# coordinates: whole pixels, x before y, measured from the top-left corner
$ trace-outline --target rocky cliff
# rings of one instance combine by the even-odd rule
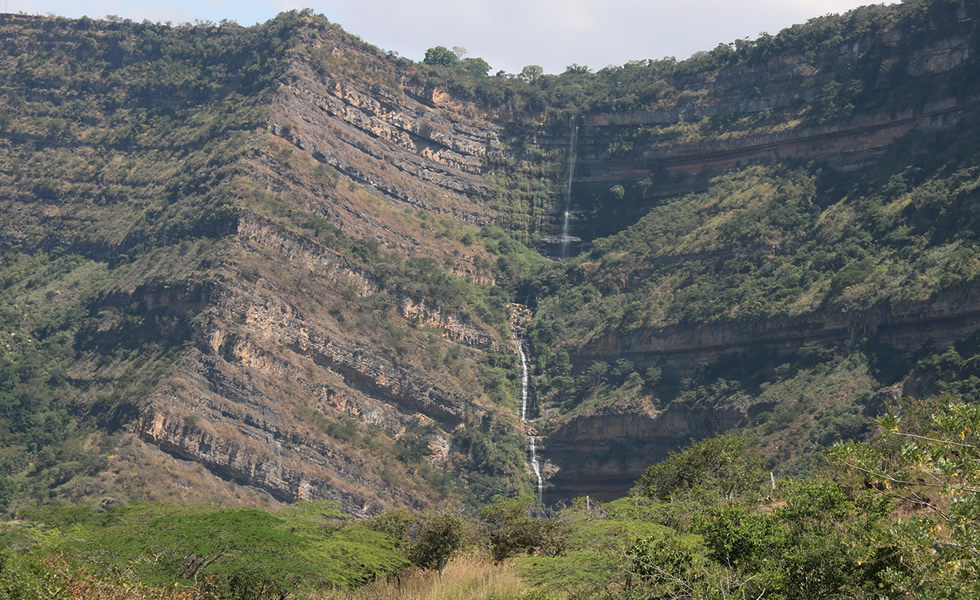
[[[868,31],[841,44],[825,43],[806,53],[794,53],[792,29],[759,43],[782,50],[754,63],[728,59],[733,50],[723,46],[700,57],[705,69],[661,82],[662,98],[651,107],[580,114],[539,134],[535,141],[547,148],[565,148],[568,157],[571,251],[584,253],[566,273],[575,286],[557,298],[542,299],[538,351],[546,356],[538,362],[544,457],[548,462],[551,500],[584,494],[612,498],[627,492],[646,467],[688,441],[735,428],[760,437],[776,468],[787,468],[806,450],[866,429],[875,410],[896,410],[902,394],[883,393],[898,379],[917,394],[937,393],[913,383],[919,358],[960,348],[968,357],[978,321],[975,172],[969,159],[937,165],[953,156],[944,146],[969,143],[952,131],[972,131],[978,120],[976,92],[967,83],[976,64],[975,9],[962,5]],[[828,223],[862,222],[859,197],[890,204],[886,182],[915,171],[930,174],[902,189],[903,211],[892,204],[898,225],[936,242],[970,246],[967,270],[922,294],[916,277],[871,281],[868,272],[851,281],[845,257],[822,276],[812,251],[838,238]],[[841,183],[814,187],[801,205],[775,180],[753,187],[753,165],[795,165],[836,176]],[[959,167],[969,183],[962,192],[943,189],[944,212],[918,216],[917,199],[931,186]],[[912,239],[892,247],[881,219],[877,230],[866,234],[867,249],[880,254],[864,264],[892,265],[891,251],[914,257]],[[821,217],[773,227],[778,213],[790,206]],[[848,367],[811,366],[815,347]],[[784,290],[796,301],[782,309],[773,308]],[[655,66],[626,65],[619,77]],[[873,288],[878,291],[859,302],[849,301]],[[962,157],[975,155],[975,149],[957,146]],[[592,248],[590,241],[624,231]],[[803,288],[779,290],[787,280]],[[683,94],[669,94],[683,80]]]
[[[511,351],[501,332],[463,314],[439,307],[445,302],[403,291],[383,273],[357,265],[341,252],[273,217],[246,212],[240,217],[223,265],[223,281],[204,307],[191,352],[141,412],[136,432],[143,440],[177,456],[204,464],[219,476],[267,491],[282,502],[311,497],[335,499],[356,514],[369,514],[391,506],[425,507],[443,502],[438,492],[380,449],[423,429],[431,469],[451,471],[460,469],[462,452],[452,441],[462,428],[477,427],[498,407],[487,406],[469,368],[454,375],[419,352],[440,355],[463,352],[470,362],[484,352]],[[483,201],[487,184],[480,178],[481,156],[499,150],[496,128],[485,120],[464,116],[461,105],[448,106],[438,92],[368,84],[301,60],[290,63],[286,77],[274,95],[265,133],[265,150],[246,157],[237,168],[248,181],[283,205],[283,210],[322,219],[345,235],[377,240],[380,248],[415,257],[453,258],[450,270],[457,276],[492,285],[493,273],[476,265],[481,251],[435,235],[425,224],[429,216],[477,225],[488,223],[492,215]],[[356,63],[397,79],[401,75],[333,30],[306,30],[302,43],[313,45],[333,65]]]
[[[49,363],[3,376],[0,394],[23,394],[29,385],[47,393],[24,423],[67,422],[99,431],[83,444],[65,432],[57,443],[66,458],[83,446],[99,459],[69,461],[35,452],[34,473],[66,496],[89,499],[118,491],[124,472],[145,471],[128,492],[134,499],[170,485],[178,499],[214,500],[246,489],[253,503],[327,497],[358,516],[395,506],[426,507],[532,490],[516,403],[520,383],[513,328],[527,335],[537,422],[550,499],[622,494],[649,463],[689,440],[734,428],[756,428],[770,457],[790,461],[841,432],[857,436],[870,398],[913,378],[912,367],[885,377],[880,346],[909,363],[972,338],[978,321],[975,167],[971,146],[955,134],[978,127],[976,6],[935,2],[925,7],[882,7],[715,49],[679,63],[636,63],[594,74],[551,75],[534,84],[423,67],[374,48],[309,12],[287,13],[259,28],[204,25],[192,28],[5,16],[0,139],[3,269],[3,333],[12,340],[8,363]],[[577,256],[563,262],[534,257],[506,235],[558,249],[567,201]],[[926,156],[957,146],[965,157],[937,167]],[[596,97],[560,107],[561,93],[589,88]],[[514,303],[528,302],[528,317],[509,322]]]
[[[22,97],[14,67],[6,70],[5,103],[25,106],[17,118],[6,118],[2,143],[6,162],[3,248],[25,261],[52,248],[72,258],[65,269],[74,291],[61,299],[60,280],[41,280],[55,311],[68,311],[54,326],[29,317],[9,325],[51,342],[55,334],[79,356],[63,359],[70,378],[48,377],[53,392],[74,399],[62,409],[99,421],[126,438],[127,451],[110,458],[106,486],[134,468],[177,498],[215,500],[230,489],[248,490],[252,503],[332,498],[353,514],[370,514],[391,506],[426,507],[514,491],[527,486],[519,445],[500,439],[519,431],[513,411],[499,403],[512,392],[484,377],[485,364],[513,352],[504,303],[485,294],[495,277],[487,250],[471,241],[493,217],[481,171],[485,155],[501,151],[497,124],[433,87],[407,85],[405,65],[310,14],[288,13],[264,28],[202,27],[170,31],[164,26],[10,17],[1,22],[9,36],[5,60],[71,65],[82,74],[104,57],[125,70],[92,90],[65,73],[32,71],[33,85]],[[58,111],[44,101],[69,83],[90,109],[90,118],[40,130]],[[62,181],[16,192],[39,169]],[[131,137],[116,137],[114,121],[120,110],[130,111]],[[174,75],[183,81],[169,105],[156,93]],[[199,65],[180,55],[196,44],[205,49]],[[135,498],[160,493],[127,484]],[[75,495],[100,494],[95,483]],[[141,36],[152,36],[154,43],[132,45]],[[175,465],[203,465],[201,474]],[[34,154],[21,147],[32,134]],[[20,282],[24,294],[39,283]],[[99,273],[83,283],[83,270]]]
[[[649,106],[614,112],[599,110],[573,116],[542,131],[535,140],[544,147],[568,150],[573,127],[577,138],[573,177],[570,182],[571,234],[586,241],[611,234],[630,224],[663,199],[701,189],[709,176],[756,160],[814,161],[849,173],[872,168],[896,141],[909,133],[949,129],[977,118],[980,96],[965,84],[976,65],[975,13],[970,6],[888,23],[879,23],[857,11],[841,33],[814,46],[801,45],[801,26],[748,44],[723,45],[691,59],[701,70],[679,72],[654,84],[664,90]],[[644,68],[641,63],[624,66],[622,79]],[[556,211],[552,229],[561,230],[562,213]],[[625,198],[608,193],[616,185],[624,187]],[[754,52],[752,61],[737,58]],[[810,24],[818,29],[819,18]]]

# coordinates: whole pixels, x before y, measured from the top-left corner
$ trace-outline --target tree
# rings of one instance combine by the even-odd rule
[[[413,563],[421,567],[438,571],[442,574],[451,558],[463,546],[464,538],[464,528],[462,520],[456,515],[449,513],[436,514],[431,513],[422,517],[418,522],[417,537],[410,551],[410,557]]]
[[[543,67],[536,65],[529,65],[524,67],[518,77],[528,83],[533,83],[539,79],[543,74]]]
[[[565,524],[560,521],[532,517],[531,510],[534,502],[531,497],[524,496],[498,500],[481,511],[481,531],[489,542],[492,557],[499,562],[514,555],[537,553],[552,556],[564,554],[567,535]]]
[[[696,442],[681,452],[671,452],[666,460],[648,468],[638,482],[637,491],[645,496],[666,500],[679,495],[695,495],[699,498],[721,497],[730,500],[745,493],[758,490],[766,477],[759,456],[745,452],[746,439],[728,434]]]
[[[591,68],[587,66],[574,63],[567,66],[563,74],[588,74],[592,72]]]
[[[427,49],[423,60],[424,64],[431,65],[454,66],[459,60],[458,56],[452,51],[443,46],[438,46]]]
[[[909,515],[900,519],[889,531],[887,541],[893,544],[900,557],[899,565],[889,570],[890,580],[902,597],[945,597],[951,600],[980,597],[980,405],[954,401],[948,403],[944,410],[933,415],[927,424],[916,427],[904,427],[900,417],[886,416],[878,419],[883,435],[873,444],[851,442],[837,445],[832,452],[840,463],[858,472],[875,494],[896,499],[906,505],[904,512]]]
[[[586,384],[592,389],[598,388],[601,385],[606,382],[606,378],[609,368],[608,362],[600,361],[595,361],[586,369],[584,377]]]
[[[467,72],[482,77],[486,76],[491,67],[483,58],[478,57],[476,58],[466,58],[460,61],[460,66]]]

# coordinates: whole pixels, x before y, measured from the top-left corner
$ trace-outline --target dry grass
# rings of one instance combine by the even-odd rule
[[[484,558],[460,557],[452,560],[441,577],[437,572],[416,570],[402,574],[399,578],[380,581],[352,592],[326,592],[313,597],[318,600],[505,600],[517,598],[527,590],[525,583],[519,578],[513,567],[507,564],[498,565]]]

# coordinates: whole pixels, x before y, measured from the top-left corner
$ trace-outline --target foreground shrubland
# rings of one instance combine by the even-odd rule
[[[838,444],[822,473],[802,479],[774,479],[740,437],[726,436],[699,441],[649,469],[629,496],[603,505],[583,497],[561,510],[543,514],[529,497],[500,499],[472,516],[450,511],[415,513],[397,509],[354,522],[325,502],[300,503],[274,511],[206,505],[145,504],[105,507],[66,506],[35,511],[5,525],[5,549],[0,556],[0,599],[143,598],[147,599],[418,598],[866,598],[975,598],[980,591],[980,406],[953,401],[926,415],[921,402],[880,421],[881,431],[874,444]]]

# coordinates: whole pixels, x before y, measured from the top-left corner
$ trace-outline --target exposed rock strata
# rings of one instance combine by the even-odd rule
[[[807,342],[818,342],[841,346],[854,343],[869,337],[904,351],[916,350],[928,346],[945,347],[975,331],[980,320],[980,286],[976,282],[968,286],[948,291],[926,301],[902,303],[891,307],[849,312],[820,311],[795,317],[775,317],[753,321],[724,322],[674,326],[624,335],[612,333],[584,345],[572,358],[580,363],[600,357],[626,357],[639,366],[661,365],[669,368],[682,377],[692,375],[699,367],[713,362],[723,355],[762,349],[777,355],[791,353]]]
[[[284,502],[306,497],[336,499],[354,514],[368,514],[389,506],[423,506],[440,501],[411,485],[393,485],[381,473],[399,470],[351,441],[338,438],[324,424],[348,419],[367,434],[397,440],[410,427],[429,423],[444,431],[430,439],[437,449],[430,460],[443,463],[452,458],[451,431],[458,425],[481,417],[483,410],[454,381],[399,362],[398,356],[338,323],[329,312],[338,292],[347,289],[364,298],[384,291],[384,282],[365,273],[340,254],[261,217],[247,214],[241,218],[222,284],[213,284],[206,291],[139,288],[104,301],[125,306],[137,298],[147,305],[178,311],[187,309],[192,299],[203,317],[195,328],[194,349],[141,414],[135,432],[144,440],[182,458],[199,462],[221,477],[261,489]],[[396,303],[401,315],[421,327],[434,328],[449,342],[478,349],[501,347],[498,335],[405,297]],[[289,278],[310,278],[311,289],[328,290],[326,298],[291,298],[280,286]]]
[[[486,120],[472,118],[418,101],[404,91],[394,92],[377,86],[369,91],[359,88],[357,82],[335,80],[317,75],[308,64],[298,62],[294,67],[294,77],[277,95],[271,120],[274,129],[323,164],[329,165],[353,181],[374,189],[390,200],[432,212],[449,214],[462,221],[483,224],[491,222],[491,216],[480,200],[489,196],[489,187],[481,177],[483,156],[490,152],[500,152],[499,127]],[[287,123],[289,134],[282,133]]]
[[[572,357],[573,362],[583,366],[595,360],[629,359],[639,370],[655,365],[675,379],[693,376],[725,355],[762,351],[770,357],[788,356],[808,342],[844,347],[869,339],[902,352],[917,352],[925,348],[942,349],[976,332],[980,317],[980,287],[975,284],[947,292],[923,302],[906,302],[888,309],[832,314],[827,312],[811,313],[794,318],[774,318],[751,322],[733,322],[684,325],[623,336],[611,334],[582,346]],[[552,464],[549,495],[558,500],[588,493],[598,498],[616,498],[626,493],[649,465],[665,458],[668,452],[694,439],[704,438],[751,422],[750,412],[761,410],[735,403],[722,410],[694,410],[683,404],[670,403],[663,411],[649,406],[606,407],[580,416],[553,420],[545,431],[546,446],[543,453]]]
[[[458,383],[431,377],[348,331],[321,305],[294,306],[281,297],[270,266],[281,262],[329,290],[350,289],[360,298],[386,291],[383,282],[358,269],[339,253],[266,218],[247,213],[239,220],[236,243],[244,252],[263,255],[266,267],[235,267],[254,287],[227,285],[207,303],[209,317],[196,333],[196,351],[142,414],[138,430],[143,439],[179,456],[198,461],[222,476],[265,489],[278,498],[322,497],[337,499],[354,512],[366,513],[397,504],[418,505],[433,501],[384,480],[370,455],[294,416],[311,409],[334,418],[347,417],[396,439],[417,423],[436,423],[442,432],[430,441],[433,462],[452,462],[451,430],[482,412]],[[385,246],[415,255],[429,254],[424,238],[394,213],[367,200],[356,187],[363,187],[395,209],[420,210],[475,224],[493,223],[481,162],[488,153],[506,153],[499,140],[504,126],[436,90],[385,87],[332,77],[298,61],[275,97],[268,127],[273,151],[250,156],[242,171],[288,205],[323,217],[347,232],[379,239]],[[605,151],[610,139],[632,129],[668,127],[683,119],[786,107],[791,95],[776,88],[761,100],[742,93],[674,111],[593,114],[582,119],[573,189],[641,180],[655,171],[672,175],[671,182],[650,195],[684,193],[699,173],[723,170],[749,160],[770,158],[819,159],[845,170],[867,168],[910,130],[947,128],[978,113],[975,101],[942,99],[919,110],[858,116],[831,124],[802,126],[776,133],[694,143],[662,137],[624,159]],[[571,355],[579,365],[599,357],[631,359],[637,367],[659,365],[683,376],[724,355],[761,347],[777,353],[791,352],[806,340],[842,344],[870,335],[899,348],[947,342],[973,330],[979,314],[976,291],[968,288],[926,301],[866,314],[817,313],[762,321],[679,326],[593,340]],[[647,466],[680,444],[748,422],[751,414],[745,405],[712,412],[675,403],[663,409],[645,405],[615,406],[553,422],[540,429],[551,498],[587,494],[609,499],[626,491]],[[446,314],[417,298],[395,297],[400,315],[420,327],[438,330],[446,341],[473,349],[498,351],[511,345],[496,334]],[[910,75],[954,69],[966,56],[960,43],[932,47],[908,65]],[[558,147],[568,143],[568,132],[555,126],[537,137],[539,145]],[[475,259],[454,260],[456,273],[480,279]],[[798,74],[804,63],[786,59],[779,68]],[[719,81],[751,77],[752,73],[721,73]],[[316,179],[301,173],[321,167]],[[293,398],[275,405],[264,398]]]
[[[694,409],[681,404],[672,404],[663,411],[651,406],[610,407],[592,414],[572,417],[542,431],[545,447],[540,451],[547,460],[548,484],[546,496],[554,501],[588,495],[599,500],[612,500],[626,495],[649,465],[664,459],[669,453],[693,439],[700,439],[747,423],[749,414],[743,409],[734,407],[713,411]]]
[[[496,409],[479,398],[474,374],[454,372],[442,356],[500,351],[514,346],[489,327],[441,310],[430,300],[402,294],[311,234],[284,225],[294,213],[319,218],[353,236],[370,239],[401,255],[434,259],[462,277],[491,285],[486,253],[462,243],[445,244],[410,215],[485,226],[496,222],[484,158],[511,151],[500,141],[509,125],[501,115],[458,100],[446,91],[409,85],[381,56],[369,55],[334,30],[321,30],[323,37],[303,41],[333,61],[324,68],[299,51],[271,101],[266,122],[240,125],[254,147],[233,167],[237,185],[226,188],[235,209],[226,215],[199,215],[180,230],[156,229],[173,240],[202,236],[219,241],[198,266],[147,273],[100,295],[88,308],[95,323],[78,342],[108,349],[141,336],[187,350],[147,403],[135,408],[134,432],[147,443],[200,464],[223,478],[260,488],[280,500],[333,498],[354,514],[368,514],[390,506],[431,506],[443,500],[437,490],[372,448],[372,443],[393,446],[415,427],[428,430],[429,463],[451,471],[459,456],[452,433]],[[680,82],[690,97],[669,109],[581,115],[572,208],[584,216],[573,233],[586,240],[628,226],[648,205],[627,206],[618,222],[594,226],[588,191],[666,174],[650,192],[649,202],[696,188],[699,174],[721,171],[746,161],[771,158],[818,159],[846,171],[868,168],[909,131],[947,129],[978,115],[977,99],[937,93],[917,107],[865,106],[855,117],[801,122],[785,129],[691,142],[670,127],[716,117],[754,115],[811,101],[867,43],[899,48],[905,34],[896,30],[855,44],[828,48],[813,56],[779,55],[755,66],[725,69]],[[945,344],[975,331],[980,314],[980,293],[973,286],[924,301],[866,312],[837,314],[829,310],[793,317],[672,327],[592,340],[571,355],[577,366],[598,358],[629,358],[638,367],[658,365],[686,375],[726,354],[762,347],[779,355],[810,340],[845,345],[868,335],[901,349]],[[703,437],[748,421],[752,408],[736,404],[714,412],[677,403],[663,408],[637,401],[527,427],[527,433],[545,435],[540,452],[550,465],[552,497],[622,494],[649,463],[692,437]],[[3,248],[53,249],[59,245],[92,258],[125,265],[124,252],[149,240],[131,221],[128,205],[170,195],[165,173],[139,187],[120,175],[115,198],[75,196],[75,212],[57,189],[17,192],[7,204],[22,226],[0,232]],[[192,144],[161,149],[118,143],[102,146],[0,132],[0,153],[32,143],[38,149],[69,150],[83,159],[109,152],[118,163],[160,151],[162,164],[200,149]],[[974,57],[968,41],[954,36],[912,49],[897,74],[914,78],[949,75]],[[397,324],[395,333],[423,331],[409,342],[430,341],[440,358],[428,363],[380,335],[383,325],[362,326],[346,304],[383,295],[375,310]],[[544,123],[534,141],[545,148],[565,148],[570,141],[566,123]],[[139,98],[168,112],[191,104],[186,97]],[[610,142],[622,134],[644,142],[627,154],[610,151]],[[135,305],[149,318],[135,326],[110,313]],[[102,203],[118,208],[105,228],[91,208]],[[95,190],[80,168],[61,184]],[[4,16],[0,23],[43,22],[43,17]],[[156,314],[177,317],[168,329],[151,322]],[[888,90],[890,75],[884,72],[871,87]],[[190,260],[184,251],[168,253],[168,260]],[[170,271],[206,280],[172,278]],[[515,330],[531,316],[515,317]]]

